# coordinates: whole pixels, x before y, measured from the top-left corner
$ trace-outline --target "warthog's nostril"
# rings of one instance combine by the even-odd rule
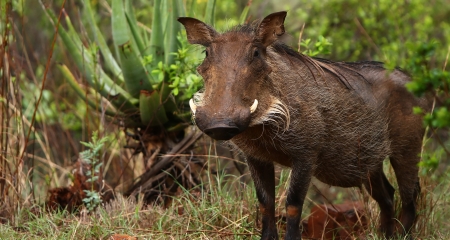
[[[218,124],[210,127],[204,130],[204,134],[205,133],[212,138],[218,140],[228,140],[230,139],[241,132],[238,127],[234,126],[228,126],[224,124]]]

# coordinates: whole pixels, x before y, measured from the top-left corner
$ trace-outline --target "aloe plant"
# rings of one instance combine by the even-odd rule
[[[111,51],[105,38],[96,24],[95,16],[89,0],[83,0],[84,8],[84,17],[88,23],[85,27],[91,31],[93,38],[88,46],[84,46],[79,34],[74,28],[69,17],[65,16],[66,28],[60,25],[58,31],[61,38],[69,53],[91,88],[97,95],[87,95],[82,89],[79,82],[65,65],[58,66],[69,83],[76,92],[90,104],[94,104],[101,97],[110,101],[113,108],[107,109],[106,114],[113,117],[119,117],[125,120],[126,127],[137,127],[142,128],[157,127],[169,132],[179,130],[188,125],[190,121],[188,108],[180,108],[191,95],[201,87],[201,80],[195,73],[193,59],[200,58],[198,50],[194,50],[188,53],[186,45],[181,43],[182,26],[175,20],[178,16],[186,16],[185,7],[182,0],[173,0],[167,1],[155,0],[153,6],[152,31],[149,37],[139,25],[134,14],[130,0],[111,0],[111,28],[113,44],[112,48],[118,51]],[[206,18],[213,19],[215,0],[208,0]],[[47,8],[48,13],[52,20],[56,21],[55,15]],[[104,63],[95,62],[100,52]]]

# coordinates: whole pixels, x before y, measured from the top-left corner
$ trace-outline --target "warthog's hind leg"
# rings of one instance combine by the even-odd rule
[[[394,195],[395,190],[394,189],[387,179],[382,169],[382,165],[381,165],[378,172],[370,174],[369,181],[365,183],[365,186],[370,195],[373,197],[380,207],[380,229],[382,233],[384,233],[385,237],[388,238],[392,237],[394,230],[394,209],[393,205]]]

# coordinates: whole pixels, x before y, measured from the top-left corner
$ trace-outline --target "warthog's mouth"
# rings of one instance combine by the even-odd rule
[[[252,115],[257,111],[259,102],[256,98],[250,107],[237,106],[229,111],[223,112],[215,112],[213,108],[203,105],[202,95],[198,95],[189,101],[189,105],[191,109],[195,123],[199,129],[214,139],[219,140],[229,140],[245,130],[249,126]]]
[[[254,113],[258,110],[259,102],[256,98],[252,105],[248,108],[243,107],[239,114],[234,113],[234,117],[227,115],[218,116],[214,113],[208,112],[203,103],[203,94],[199,93],[192,98],[189,102],[195,124],[199,127],[199,129],[211,137],[217,140],[228,140],[245,130],[246,128],[261,124],[268,124],[274,126],[277,131],[283,132],[289,129],[290,121],[290,116],[288,107],[275,97],[272,97],[269,107],[261,109],[259,114]],[[245,109],[249,109],[246,112]],[[216,117],[210,117],[214,115]]]

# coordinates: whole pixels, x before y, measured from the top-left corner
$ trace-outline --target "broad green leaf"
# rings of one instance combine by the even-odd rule
[[[191,3],[191,5],[189,7],[189,11],[187,16],[194,16],[195,11],[197,6],[197,0],[192,0]]]
[[[141,90],[151,91],[152,89],[149,78],[145,69],[142,64],[141,59],[135,54],[139,52],[139,49],[134,49],[136,45],[132,41],[127,18],[124,10],[123,1],[119,0],[113,0],[112,5],[112,28],[114,44],[118,47],[119,55],[126,88],[132,97],[138,98]]]
[[[93,109],[99,109],[98,105],[101,100],[100,98],[94,95],[95,100],[92,100],[92,98],[86,96],[86,94],[82,88],[80,86],[71,72],[67,67],[66,65],[58,64],[58,67],[69,84],[72,88],[78,95],[81,99],[85,100]],[[114,110],[108,109],[106,109],[105,112],[108,116],[114,117],[119,116],[123,116],[123,113],[118,112]]]
[[[163,81],[163,83],[162,81],[159,88],[160,90],[162,103],[164,104],[164,109],[165,107],[166,112],[173,114],[178,111],[178,108],[175,100],[172,94],[171,95],[171,90],[172,90],[169,86],[169,84]]]
[[[127,13],[126,12],[126,17],[131,33],[132,40],[135,42],[138,49],[137,49],[140,56],[145,56],[149,54],[149,49],[145,46],[142,38],[139,32],[138,26],[137,25],[135,19]]]
[[[84,47],[77,46],[76,42],[81,42],[77,34],[70,35],[61,24],[58,28],[58,33],[72,58],[75,62],[77,66],[84,76],[87,82],[99,92],[104,97],[110,100],[116,108],[120,109],[123,113],[134,113],[138,110],[136,107],[138,100],[133,98],[124,90],[113,82],[102,69],[97,67],[90,54]],[[53,13],[50,9],[47,9],[48,15],[53,22],[57,20]]]
[[[112,0],[112,14],[111,18],[112,30],[114,44],[117,46],[121,46],[131,41],[127,22],[125,15],[125,11],[124,7],[123,2],[122,0]]]
[[[161,0],[155,0],[154,5],[154,9],[152,21],[152,32],[150,40],[150,53],[153,57],[153,61],[156,63],[163,61],[164,47],[164,40],[163,23],[164,25],[166,19],[168,18],[163,15],[166,15],[166,12],[162,11],[161,2]]]
[[[126,18],[130,31],[132,39],[132,40],[137,47],[138,53],[138,55],[142,57],[148,55],[150,52],[148,48],[144,44],[144,40],[142,39],[134,12],[132,8],[132,5],[130,0],[126,0],[125,4],[126,6],[125,14]]]
[[[139,97],[140,91],[143,90],[151,91],[152,89],[149,78],[145,69],[142,64],[141,60],[135,54],[130,43],[126,43],[126,44],[119,46],[119,54],[121,59],[122,69],[125,81],[125,85],[128,91],[132,97]]]
[[[175,16],[175,20],[178,25],[181,25],[177,20],[178,17],[186,16],[186,11],[184,5],[183,0],[175,0],[175,4],[177,5],[177,12]]]
[[[84,6],[86,10],[84,12],[86,17],[88,21],[96,42],[104,58],[105,64],[112,73],[117,80],[118,80],[117,84],[121,85],[124,81],[122,75],[121,76],[122,71],[110,50],[101,32],[96,23],[90,2],[89,0],[83,0]]]
[[[161,101],[160,94],[156,91],[151,91],[153,92],[142,90],[140,93],[140,114],[142,123],[148,126],[161,126],[168,121],[164,107]]]
[[[243,10],[239,18],[239,24],[245,24],[245,22],[247,18],[251,3],[251,1],[249,1],[246,6]]]
[[[208,0],[205,12],[205,22],[212,26],[214,26],[215,7],[216,1],[217,0]]]
[[[165,40],[166,38],[165,45],[165,63],[170,66],[174,61],[174,55],[169,53],[177,52],[178,44],[177,36],[181,29],[181,25],[176,19],[181,16],[185,16],[184,6],[182,0],[171,0],[171,9],[169,10],[169,14],[167,22],[167,26],[165,32]]]
[[[84,45],[82,41],[79,37],[78,34],[75,29],[68,15],[65,15],[65,19],[67,26],[68,30],[67,31],[70,36],[72,36],[72,38],[71,38],[78,50],[80,51],[84,49],[85,49]]]

